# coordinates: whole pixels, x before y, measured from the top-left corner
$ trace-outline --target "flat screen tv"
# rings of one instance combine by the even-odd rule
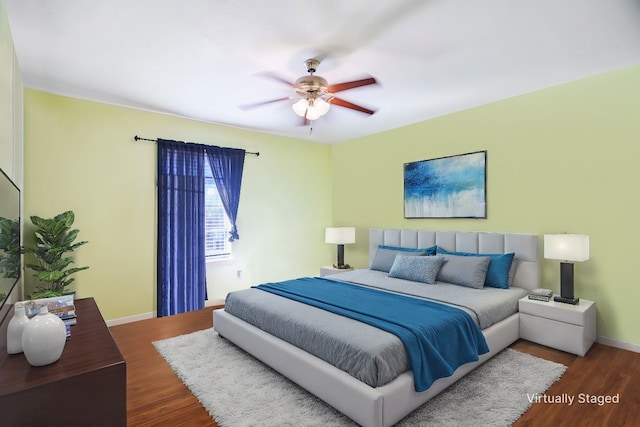
[[[7,302],[11,293],[15,288],[20,278],[21,268],[20,211],[20,190],[1,168],[0,170],[0,324],[4,321],[7,314],[11,307]]]

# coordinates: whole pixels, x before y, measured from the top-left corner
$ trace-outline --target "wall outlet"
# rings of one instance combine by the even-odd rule
[[[242,278],[243,271],[239,269],[238,269],[236,273],[237,278],[240,279]]]

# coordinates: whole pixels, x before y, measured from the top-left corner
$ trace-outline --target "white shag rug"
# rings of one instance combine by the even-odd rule
[[[212,328],[156,342],[154,346],[221,427],[270,426],[276,427],[357,426],[353,421],[220,336]],[[531,406],[532,395],[544,393],[566,370],[565,366],[510,349],[506,349],[403,419],[397,426],[509,426]]]

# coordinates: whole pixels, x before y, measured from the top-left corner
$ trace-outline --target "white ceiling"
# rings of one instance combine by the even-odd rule
[[[57,94],[176,115],[261,132],[326,143],[341,142],[548,87],[640,62],[640,1],[631,0],[360,0],[4,0],[24,83],[28,87]],[[315,56],[324,58],[317,71],[332,84],[372,75],[380,83],[339,93],[340,98],[378,111],[372,117],[334,105],[327,115],[313,122],[312,135],[290,108],[293,101],[283,101],[244,111],[239,106],[293,95],[291,87],[258,74],[269,71],[289,81],[306,74],[304,60]]]

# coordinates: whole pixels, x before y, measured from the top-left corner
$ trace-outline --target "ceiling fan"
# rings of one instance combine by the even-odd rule
[[[330,85],[325,78],[314,74],[320,63],[319,59],[306,59],[305,64],[309,75],[300,77],[293,83],[270,73],[263,73],[263,75],[281,82],[293,88],[295,95],[243,106],[242,108],[252,108],[272,103],[293,99],[299,99],[293,103],[292,108],[297,115],[303,118],[305,123],[318,119],[327,113],[332,105],[343,107],[371,115],[375,113],[375,111],[337,97],[333,94],[343,91],[367,85],[376,84],[376,80],[372,77]]]

